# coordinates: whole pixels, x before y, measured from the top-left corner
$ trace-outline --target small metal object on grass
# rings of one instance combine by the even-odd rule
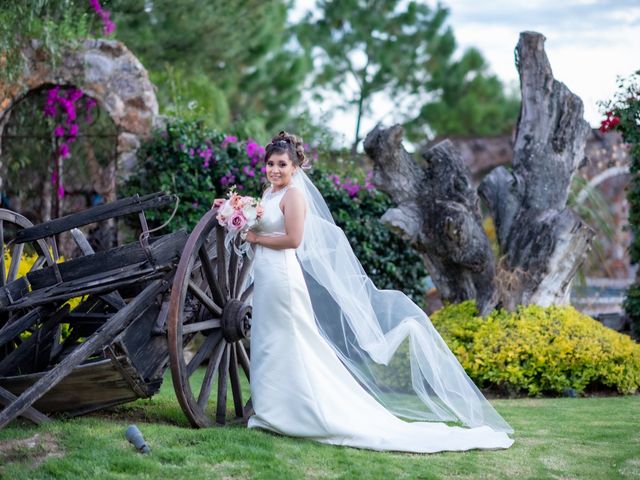
[[[141,453],[145,454],[149,454],[150,450],[143,437],[142,434],[136,425],[130,425],[125,432],[125,437],[130,443],[134,445],[137,450]]]

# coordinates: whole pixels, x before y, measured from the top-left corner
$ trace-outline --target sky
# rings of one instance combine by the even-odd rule
[[[486,59],[492,72],[508,85],[519,86],[514,60],[514,50],[521,32],[527,30],[541,32],[546,38],[545,47],[555,78],[564,83],[583,100],[586,120],[594,127],[598,127],[603,116],[597,101],[611,98],[616,90],[618,76],[628,76],[640,68],[640,0],[492,0],[488,1],[470,0],[441,0],[442,4],[450,9],[449,20],[461,52],[471,46],[478,48]],[[384,124],[393,121],[389,103],[380,97],[374,103],[372,116],[363,120],[363,132],[368,132],[380,119]],[[340,132],[347,132],[345,140],[352,141],[355,122],[355,112],[337,112],[329,120],[329,126]],[[313,7],[314,0],[296,0],[294,12],[296,16]],[[332,104],[314,104],[311,109],[319,115],[334,112]],[[426,1],[433,7],[436,2]]]

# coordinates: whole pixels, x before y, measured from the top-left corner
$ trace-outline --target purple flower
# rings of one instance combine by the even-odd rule
[[[64,127],[61,125],[57,125],[54,130],[54,136],[56,137],[60,137],[64,136]]]
[[[185,144],[181,144],[180,143],[179,148],[181,151],[185,151],[186,149],[186,148]]]
[[[192,148],[190,148],[188,152],[190,154],[188,155],[193,157],[195,152],[194,153],[194,149]]]
[[[260,155],[260,151],[261,147],[255,140],[251,139],[250,138],[247,142],[246,147],[246,151],[247,155],[251,158],[253,158]]]
[[[58,187],[57,192],[58,198],[63,198],[65,194],[64,186],[61,183]]]
[[[226,148],[226,147],[229,143],[233,143],[238,141],[238,138],[235,136],[225,136],[221,145],[222,148]]]
[[[212,157],[213,152],[212,152],[211,148],[206,148],[205,150],[201,150],[199,153],[199,155],[200,157],[205,159],[208,160]]]
[[[67,94],[67,98],[72,102],[76,102],[78,100],[83,96],[83,92],[79,89],[75,88],[71,88],[68,92]]]
[[[88,111],[94,108],[97,104],[96,100],[92,98],[87,96],[86,98],[85,96],[85,107],[87,110]]]
[[[76,124],[72,124],[69,129],[69,135],[73,136],[77,136],[79,130],[79,126]]]
[[[249,167],[248,166],[244,166],[242,170],[244,173],[250,177],[254,177],[255,175],[255,171]]]
[[[55,105],[51,104],[52,105],[48,104],[43,108],[44,116],[49,117],[53,117],[56,115],[57,111]]]
[[[59,153],[62,158],[65,158],[69,156],[69,154],[70,154],[68,145],[66,143],[62,143],[59,148]]]
[[[265,174],[266,172],[266,167],[262,166],[260,170],[262,174]]]
[[[230,182],[225,174],[220,180],[220,184],[224,186],[228,184]]]

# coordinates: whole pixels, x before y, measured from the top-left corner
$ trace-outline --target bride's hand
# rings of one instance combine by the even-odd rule
[[[246,235],[245,240],[250,243],[255,244],[257,243],[257,239],[258,235],[252,231],[250,230],[248,230]]]

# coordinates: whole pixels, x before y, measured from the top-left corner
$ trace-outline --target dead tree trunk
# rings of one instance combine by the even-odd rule
[[[381,220],[399,231],[424,253],[426,265],[444,300],[457,301],[475,298],[483,314],[499,303],[510,310],[519,304],[535,303],[545,305],[567,302],[571,283],[594,232],[565,206],[572,175],[583,159],[589,126],[583,118],[583,107],[580,99],[554,78],[543,47],[545,38],[536,32],[523,32],[516,49],[522,96],[522,103],[516,133],[512,171],[500,166],[491,172],[480,185],[479,192],[494,216],[501,257],[496,268],[489,243],[481,225],[477,197],[458,153],[447,140],[423,152],[425,166],[419,166],[402,147],[402,129],[398,125],[386,130],[376,127],[365,139],[365,150],[374,163],[374,182],[390,195],[398,207],[387,211]]]
[[[516,64],[520,75],[522,102],[515,140],[512,170],[499,166],[487,176],[479,187],[480,194],[489,207],[495,220],[498,241],[503,255],[498,268],[498,282],[502,291],[502,300],[505,307],[512,308],[516,305],[533,303],[541,305],[560,304],[568,302],[571,283],[590,243],[593,232],[576,214],[566,207],[566,203],[572,175],[584,159],[584,148],[590,127],[583,117],[583,102],[563,84],[554,79],[550,65],[544,50],[544,36],[534,32],[523,32],[516,49]]]
[[[402,127],[396,126],[386,130],[377,127],[365,138],[364,147],[366,152],[374,162],[374,182],[390,195],[399,207],[388,210],[382,218],[383,222],[411,241],[423,255],[426,266],[444,300],[455,302],[476,298],[480,310],[483,314],[494,305],[494,258],[489,242],[482,228],[478,197],[469,180],[469,174],[460,156],[454,149],[452,144],[447,140],[423,152],[424,165],[419,166],[404,149],[401,143],[403,132]]]

